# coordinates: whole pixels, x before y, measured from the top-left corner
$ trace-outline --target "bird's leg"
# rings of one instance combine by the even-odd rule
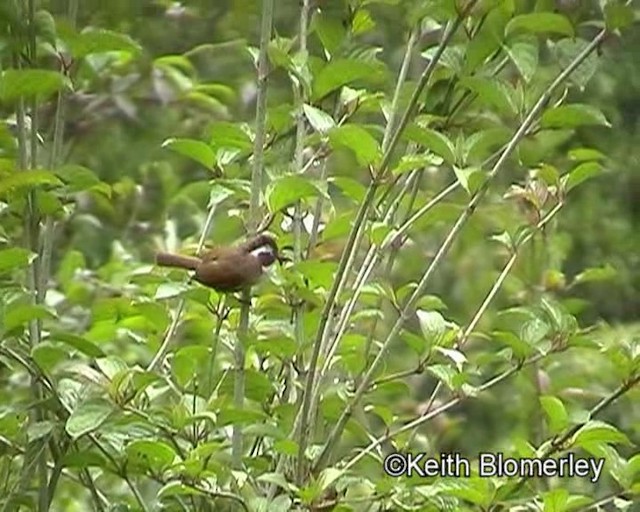
[[[252,299],[250,295],[248,300],[246,300],[243,298],[243,294],[242,293],[237,296],[237,301],[242,305],[246,305],[251,306],[251,303]]]

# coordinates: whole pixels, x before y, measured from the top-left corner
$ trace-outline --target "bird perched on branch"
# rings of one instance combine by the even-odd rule
[[[262,233],[236,246],[220,246],[205,251],[200,257],[161,252],[156,253],[156,264],[165,267],[171,267],[194,271],[194,279],[203,285],[223,293],[235,292],[255,284],[263,274],[265,268],[280,260],[277,243],[272,235],[266,233]]]

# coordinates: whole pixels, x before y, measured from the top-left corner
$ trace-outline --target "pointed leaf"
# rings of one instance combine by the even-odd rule
[[[316,131],[322,134],[326,134],[331,128],[335,127],[335,122],[331,116],[323,111],[305,103],[303,107],[304,114],[311,125]]]
[[[0,103],[11,103],[20,98],[29,99],[35,98],[39,101],[45,100],[54,93],[64,88],[70,86],[70,82],[65,76],[58,72],[39,69],[8,69],[0,73]]]
[[[44,170],[27,170],[25,171],[18,171],[11,174],[8,177],[0,179],[0,195],[19,189],[37,187],[43,185],[63,185],[62,181],[52,172]]]
[[[454,147],[450,140],[443,134],[432,129],[421,127],[415,124],[409,126],[404,135],[411,140],[430,150],[444,159],[448,164],[452,164],[456,161]]]
[[[74,58],[79,59],[91,54],[119,51],[123,51],[133,53],[137,53],[141,51],[141,46],[137,43],[126,34],[104,29],[88,28],[79,33],[69,33],[62,37],[68,45]]]
[[[516,32],[543,33],[555,33],[571,37],[574,35],[574,30],[568,18],[560,14],[548,12],[538,12],[515,16],[506,26],[505,33],[510,35]]]
[[[0,250],[0,274],[22,267],[26,267],[32,260],[35,256],[26,249],[15,247]]]
[[[333,147],[345,147],[353,151],[359,164],[364,166],[373,164],[379,160],[380,156],[380,148],[378,143],[374,137],[370,135],[368,131],[357,125],[350,124],[332,129],[329,134],[330,141]]]
[[[212,170],[215,160],[215,154],[212,148],[204,142],[192,139],[188,139],[170,138],[163,142],[162,147],[168,148],[199,163],[208,169]]]
[[[104,400],[97,400],[90,402],[83,402],[73,411],[67,420],[65,427],[66,432],[74,439],[77,439],[83,435],[90,433],[96,430],[104,423],[114,410],[114,407],[108,402]]]
[[[275,212],[280,211],[298,201],[304,199],[321,195],[321,191],[308,179],[299,175],[287,175],[278,178],[270,183],[266,192],[266,201],[271,212]]]
[[[572,104],[549,109],[543,114],[540,125],[544,128],[573,128],[585,125],[598,125],[610,127],[610,124],[600,110],[593,106],[584,104]]]
[[[337,59],[330,62],[316,76],[313,86],[313,95],[314,99],[319,99],[323,97],[342,86],[353,83],[357,81],[379,81],[383,76],[383,72],[380,63],[367,62],[362,60],[350,59]]]
[[[579,165],[562,178],[562,182],[567,192],[574,188],[585,181],[601,173],[602,167],[598,162],[592,161],[584,162]]]

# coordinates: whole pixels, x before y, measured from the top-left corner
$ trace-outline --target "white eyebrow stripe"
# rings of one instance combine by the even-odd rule
[[[272,255],[274,254],[273,249],[269,246],[267,245],[256,248],[249,253],[254,256],[258,256],[262,254],[267,254]]]

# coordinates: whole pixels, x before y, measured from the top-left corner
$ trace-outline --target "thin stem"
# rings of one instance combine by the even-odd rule
[[[573,60],[556,78],[548,87],[540,97],[509,142],[492,169],[487,175],[485,181],[471,199],[465,209],[456,221],[425,272],[414,292],[405,305],[374,360],[364,376],[354,395],[329,434],[326,443],[315,464],[314,469],[322,468],[328,459],[329,455],[352,413],[355,404],[359,402],[367,389],[373,376],[394,339],[396,339],[414,307],[417,302],[424,293],[430,280],[438,266],[447,254],[457,236],[473,213],[488,190],[490,184],[527,132],[550,99],[553,92],[584,60],[592,52],[597,48],[606,35],[606,31],[601,31]]]
[[[159,366],[168,352],[170,348],[171,343],[176,332],[183,312],[186,304],[186,299],[181,298],[175,311],[170,325],[166,333],[162,343],[146,370],[151,371],[158,370]],[[201,252],[204,246],[205,241],[207,238],[212,225],[215,213],[215,204],[212,204],[209,208],[208,214],[197,246],[197,253]],[[184,280],[185,283],[189,281],[191,277],[187,276]]]
[[[386,174],[394,152],[407,125],[417,105],[419,97],[426,86],[437,64],[450,40],[462,21],[462,15],[453,22],[449,24],[435,53],[423,72],[402,117],[391,138],[387,148],[383,155],[377,171],[369,186],[357,213],[342,254],[334,282],[328,294],[321,316],[310,362],[304,392],[303,405],[294,423],[295,432],[302,418],[306,418],[309,414],[313,391],[316,384],[316,377],[319,355],[329,331],[329,320],[333,314],[337,300],[344,287],[363,233],[365,220],[374,201],[375,195]],[[472,0],[469,4],[470,9],[476,2]]]
[[[414,429],[443,413],[462,402],[466,398],[463,396],[457,396],[440,406],[427,412],[395,430],[389,432],[383,436],[377,439],[354,457],[344,466],[343,471],[346,471],[352,467],[365,456],[384,443],[403,433]],[[516,373],[524,366],[532,364],[546,356],[546,354],[536,354],[524,363],[518,364],[506,371],[493,377],[483,384],[476,388],[479,393],[487,390],[504,381]]]
[[[305,93],[303,85],[294,76],[295,82],[294,92],[296,100],[297,119],[295,152],[294,156],[296,172],[300,172],[303,166],[303,160],[304,140],[306,133],[304,114],[303,108],[305,100]],[[299,433],[296,469],[296,484],[301,487],[306,469],[306,463],[305,454],[311,432],[312,421],[303,419]],[[295,205],[293,224],[294,236],[294,263],[300,262],[302,255],[302,206],[299,200]],[[307,37],[310,7],[310,0],[303,0],[300,11],[299,30],[299,53],[304,57],[307,51]],[[304,326],[303,321],[304,305],[300,301],[293,309],[294,321],[294,334],[297,347],[305,346]]]
[[[274,0],[264,0],[263,4],[257,77],[256,135],[255,133],[249,217],[249,232],[254,234],[259,224],[259,212],[264,170],[264,145],[266,137],[267,94],[269,69],[268,54],[268,47],[272,31],[274,8]],[[248,331],[251,295],[249,289],[244,290],[237,337],[234,349],[235,372],[234,379],[234,406],[238,411],[244,408],[245,382],[245,357],[244,344]],[[232,463],[235,469],[242,468],[243,441],[241,424],[234,424],[232,435]]]
[[[388,148],[390,135],[394,132],[393,131],[397,114],[400,95],[402,88],[405,83],[412,57],[414,48],[416,44],[419,32],[419,27],[415,27],[411,32],[406,47],[403,59],[396,84],[392,101],[389,117],[384,134],[382,146],[384,152]]]
[[[640,372],[638,374],[619,385],[617,389],[607,396],[600,400],[589,412],[587,418],[594,418],[618,399],[640,383]],[[562,435],[555,437],[549,445],[538,458],[542,460],[546,459],[555,453],[564,449],[566,443],[586,425],[586,421],[572,425]],[[510,487],[509,490],[500,498],[504,501],[511,495],[519,491],[528,479],[528,477],[523,477],[518,480],[516,485]],[[490,510],[496,509],[494,507]]]
[[[555,216],[563,206],[564,202],[558,202],[537,224],[535,230],[522,239],[503,268],[495,282],[469,323],[456,343],[453,348],[458,349],[463,348],[482,317],[494,299],[515,264],[520,253],[519,249],[533,239],[535,233],[543,231],[546,226]],[[441,381],[439,381],[430,396],[426,403],[426,410],[430,409],[443,386]]]

